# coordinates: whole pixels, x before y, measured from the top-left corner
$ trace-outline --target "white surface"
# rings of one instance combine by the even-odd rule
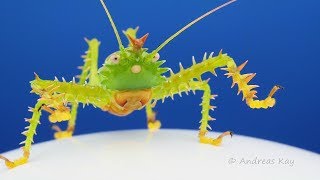
[[[223,179],[227,180],[258,179],[256,180],[268,179],[291,180],[295,179],[320,180],[320,155],[289,146],[258,139],[236,135],[232,138],[226,137],[221,147],[215,147],[198,143],[197,135],[197,131],[177,130],[162,130],[153,134],[149,134],[147,130],[134,130],[130,131],[118,131],[77,136],[70,139],[55,141],[51,141],[34,145],[31,154],[31,158],[29,163],[12,170],[7,170],[1,161],[0,168],[0,180],[21,179],[43,179],[47,180],[56,179],[82,179],[89,180],[104,179],[108,180],[119,179],[130,180],[135,179],[139,180],[172,179]],[[16,150],[4,154],[11,158],[17,157],[21,154],[20,150]],[[286,164],[279,163],[279,159],[288,160],[292,163]],[[269,164],[263,164],[259,159],[264,159],[266,163],[269,159]],[[243,163],[251,159],[251,163]],[[214,133],[210,136],[215,136],[219,134]]]

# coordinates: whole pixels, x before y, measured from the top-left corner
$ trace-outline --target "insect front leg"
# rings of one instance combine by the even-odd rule
[[[275,106],[276,100],[273,95],[279,90],[284,88],[276,84],[273,88],[272,88],[268,96],[264,99],[258,99],[257,94],[258,93],[256,89],[256,88],[260,87],[257,85],[253,85],[248,83],[255,77],[256,73],[253,73],[241,74],[241,72],[248,62],[249,61],[246,61],[242,64],[238,66],[236,64],[233,60],[228,62],[225,68],[220,68],[228,72],[225,75],[229,78],[231,77],[233,82],[231,87],[238,86],[238,95],[242,92],[243,96],[242,100],[245,101],[248,106],[253,109],[261,109],[261,108],[265,109],[270,108]]]
[[[26,136],[26,137],[25,141],[24,141],[19,144],[24,144],[23,148],[22,146],[23,153],[22,157],[19,158],[13,161],[12,161],[7,158],[0,155],[0,159],[3,159],[5,162],[6,166],[10,169],[11,169],[17,166],[27,163],[30,153],[31,145],[33,142],[34,135],[36,134],[36,129],[38,125],[39,123],[40,125],[40,119],[42,107],[45,105],[45,102],[41,100],[39,100],[34,107],[29,109],[33,114],[31,118],[26,120],[29,124],[30,125],[25,128],[26,129],[22,134]]]
[[[161,127],[161,123],[160,121],[156,119],[156,112],[154,112],[152,108],[153,108],[155,104],[151,104],[150,101],[147,105],[146,103],[146,108],[147,122],[147,126],[150,132],[154,132],[160,129]]]
[[[88,49],[85,54],[85,55],[82,56],[84,60],[84,65],[78,68],[82,70],[81,75],[77,76],[80,80],[76,83],[81,85],[86,83],[87,80],[89,80],[89,84],[95,86],[95,85],[99,85],[98,70],[98,62],[99,48],[100,42],[96,39],[94,39],[90,40],[85,38],[85,42],[86,41],[88,45]],[[78,106],[78,103],[71,103],[71,110],[70,117],[68,120],[68,126],[66,130],[62,130],[56,125],[53,126],[53,129],[57,131],[54,136],[56,139],[67,138],[72,136],[74,132],[76,123]]]
[[[57,132],[53,135],[57,139],[71,137],[74,131],[77,109],[80,102],[84,105],[92,104],[96,107],[101,107],[105,106],[110,103],[111,95],[109,91],[104,89],[99,86],[95,86],[87,84],[81,85],[73,81],[69,82],[65,82],[65,79],[61,82],[57,80],[52,81],[48,80],[43,80],[37,77],[31,84],[33,91],[44,99],[48,101],[43,107],[44,110],[50,113],[49,120],[53,123],[64,121],[68,121],[68,126],[67,130],[63,131],[57,126],[52,126]],[[67,106],[68,104],[72,104],[71,113]]]
[[[7,167],[12,168],[27,163],[30,153],[31,145],[33,142],[33,138],[36,133],[36,129],[40,121],[41,111],[46,111],[50,113],[49,120],[52,122],[58,122],[70,119],[72,115],[71,111],[71,115],[67,106],[70,103],[80,103],[102,108],[110,104],[111,92],[102,88],[98,86],[82,85],[72,82],[65,82],[46,80],[42,80],[37,75],[35,80],[31,82],[32,92],[35,93],[41,97],[38,101],[34,108],[29,109],[33,114],[31,118],[26,120],[30,125],[25,128],[26,130],[22,134],[26,136],[26,140],[20,144],[24,144],[23,149],[22,147],[23,153],[22,157],[12,161],[5,157],[0,155],[0,159],[4,160]],[[58,134],[62,136],[64,134]]]
[[[61,101],[60,105],[55,106],[55,108],[51,108],[51,106],[44,105],[43,108],[43,110],[48,112],[49,114],[50,112],[49,120],[51,123],[55,123],[64,121],[68,121],[68,128],[64,131],[61,130],[59,126],[55,125],[52,126],[52,130],[53,128],[56,132],[54,134],[54,138],[56,139],[60,139],[65,138],[72,137],[74,130],[75,125],[70,125],[70,122],[72,118],[75,118],[75,116],[72,117],[72,113],[70,113],[70,109],[62,102]],[[72,105],[73,110],[77,111],[78,110],[74,108],[74,105]]]

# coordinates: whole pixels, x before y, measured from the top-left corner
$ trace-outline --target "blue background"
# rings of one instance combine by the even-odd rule
[[[286,89],[276,94],[278,102],[275,108],[267,110],[251,110],[241,100],[242,96],[236,96],[236,89],[230,89],[231,80],[224,77],[223,72],[219,71],[219,76],[211,80],[212,91],[220,96],[213,103],[219,107],[212,115],[218,120],[211,124],[215,131],[233,130],[236,134],[240,134],[262,138],[292,145],[320,153],[319,128],[320,124],[319,111],[319,58],[320,24],[319,1],[313,0],[305,1],[253,0],[239,0],[239,1],[209,17],[189,29],[161,51],[161,57],[167,60],[166,66],[177,72],[179,60],[187,67],[191,65],[191,56],[195,55],[199,60],[205,51],[213,51],[217,52],[222,48],[240,64],[249,58],[249,63],[244,71],[258,73],[253,82],[260,85],[258,97],[265,97],[274,84],[281,84]],[[57,0],[53,1],[31,0],[2,0],[0,8],[0,51],[1,55],[0,122],[0,152],[16,148],[23,139],[21,133],[26,124],[22,118],[32,116],[27,110],[27,106],[33,106],[38,97],[30,94],[29,81],[33,79],[33,72],[37,72],[43,79],[51,79],[55,76],[64,77],[68,80],[81,72],[75,68],[83,63],[79,56],[88,48],[82,37],[97,37],[101,42],[100,66],[105,57],[117,49],[117,43],[107,18],[98,0]],[[140,25],[140,36],[149,31],[150,35],[146,44],[151,50],[184,25],[208,10],[224,2],[223,0],[178,1],[166,0],[156,0],[152,1],[142,0],[127,1],[123,0],[108,0],[107,3],[119,30]],[[131,116],[120,118],[90,107],[84,109],[80,108],[76,130],[76,134],[81,134],[102,131],[145,128],[145,111],[134,112]],[[180,98],[176,97],[175,101],[167,100],[165,104],[158,103],[157,110],[164,128],[198,129],[201,109],[199,105],[202,92]],[[42,118],[35,141],[40,142],[52,139],[53,133],[46,114]]]

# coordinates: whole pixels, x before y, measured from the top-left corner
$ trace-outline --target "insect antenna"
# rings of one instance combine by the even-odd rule
[[[171,41],[176,37],[187,29],[189,28],[196,23],[213,13],[220,9],[221,9],[226,6],[236,1],[237,0],[231,0],[211,10],[194,20],[182,28],[174,34],[167,39],[159,46],[152,52],[152,54],[156,54],[158,52]]]
[[[123,45],[117,29],[115,24],[109,11],[104,1],[102,0],[100,0],[101,3],[107,15],[112,27],[117,39],[119,46],[120,49],[123,48]]]

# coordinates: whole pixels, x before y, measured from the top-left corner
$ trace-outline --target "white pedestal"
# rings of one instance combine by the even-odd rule
[[[70,139],[41,143],[33,146],[29,163],[11,170],[7,170],[1,161],[0,168],[0,180],[23,179],[31,179],[56,180],[60,179],[111,180],[116,179],[131,180],[135,179],[139,180],[174,179],[190,179],[215,180],[222,179],[229,180],[255,179],[259,180],[268,179],[290,180],[297,179],[320,180],[320,155],[289,146],[264,140],[237,135],[232,138],[225,137],[222,147],[215,147],[198,143],[197,131],[181,130],[162,130],[151,135],[147,130],[118,131],[77,136]],[[15,158],[21,155],[20,150],[15,150],[4,154],[10,158]],[[209,134],[216,137],[217,133]]]

